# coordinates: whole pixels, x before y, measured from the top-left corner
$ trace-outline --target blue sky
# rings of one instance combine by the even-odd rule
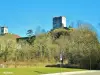
[[[99,28],[98,23],[100,23],[100,0],[0,0],[0,26],[3,26],[4,24],[9,27],[9,32],[17,34],[21,36],[26,36],[26,33],[28,29],[33,29],[34,33],[35,31],[35,30],[38,26],[42,26],[40,27],[46,30],[48,30],[52,29],[52,18],[55,16],[66,16],[67,20],[67,26],[72,22],[76,23],[79,20],[90,23],[96,28],[98,35],[100,31],[100,26]]]

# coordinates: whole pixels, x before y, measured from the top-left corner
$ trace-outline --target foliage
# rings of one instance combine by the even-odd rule
[[[33,36],[33,30],[31,29],[30,28],[27,32],[27,34],[29,37]]]
[[[60,54],[62,53],[64,61],[64,63],[69,64],[74,64],[78,65],[82,68],[95,69],[99,69],[100,67],[100,55],[99,57],[100,51],[100,45],[98,41],[96,33],[92,31],[89,27],[83,26],[82,26],[77,29],[69,30],[68,30],[61,28],[62,29],[57,29],[50,31],[50,32],[37,35],[35,38],[31,38],[30,36],[30,43],[27,43],[29,42],[23,40],[23,41],[16,42],[15,39],[10,38],[9,39],[7,35],[6,37],[2,36],[0,38],[0,61],[3,62],[11,62],[9,61],[15,62],[15,67],[17,63],[23,62],[27,62],[28,64],[33,63],[39,63],[37,62],[45,63],[43,62],[52,63],[58,63],[60,58]]]

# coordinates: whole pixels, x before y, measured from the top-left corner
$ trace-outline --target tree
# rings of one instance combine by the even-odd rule
[[[32,31],[31,29],[27,31],[28,38],[27,36],[28,39],[26,41],[30,44],[32,44],[34,42],[35,38],[35,36],[33,34],[33,29]]]
[[[27,32],[28,37],[34,36],[33,35],[33,30],[31,29],[30,28]]]
[[[5,40],[2,40],[0,45],[1,47],[2,55],[2,59],[3,57],[4,62],[7,62],[7,60],[11,59],[13,50],[14,49],[15,41],[14,41],[10,39],[8,40],[9,39]]]
[[[87,68],[90,69],[88,68],[95,69],[97,64],[99,64],[97,62],[99,54],[98,56],[99,50],[98,46],[99,44],[99,43],[97,38],[95,32],[94,32],[90,30],[88,30],[90,29],[85,27],[87,26],[83,27],[82,27],[78,29],[71,33],[71,38],[70,42],[71,42],[69,49],[69,53],[72,55],[68,56],[72,58],[70,58],[73,62],[73,64],[80,64],[80,67],[85,68]]]

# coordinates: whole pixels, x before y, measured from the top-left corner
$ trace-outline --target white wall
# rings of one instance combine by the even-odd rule
[[[66,18],[64,17],[62,17],[62,22],[64,26],[65,28],[66,26]]]
[[[8,28],[4,28],[4,33],[8,33]]]

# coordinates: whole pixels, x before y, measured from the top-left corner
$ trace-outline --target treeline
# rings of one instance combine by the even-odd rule
[[[56,29],[51,31],[47,33],[37,35],[34,40],[34,37],[30,39],[29,37],[29,41],[29,42],[26,41],[20,41],[16,42],[16,40],[12,40],[12,38],[0,38],[0,62],[2,63],[7,62],[7,63],[11,62],[15,63],[15,67],[18,62],[38,63],[38,62],[42,63],[46,62],[51,63],[58,63],[60,60],[60,54],[64,55],[63,56],[63,59],[65,64],[74,64],[79,65],[80,68],[85,68],[90,69],[88,68],[95,69],[100,69],[100,45],[98,40],[97,37],[96,33],[92,31],[89,27],[83,26],[80,27],[76,29],[74,29],[72,28],[68,30],[64,29]],[[29,43],[31,41],[33,42]]]

